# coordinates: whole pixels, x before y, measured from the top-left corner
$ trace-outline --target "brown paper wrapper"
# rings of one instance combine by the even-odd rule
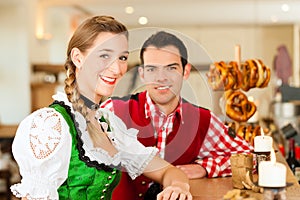
[[[247,171],[250,171],[250,177],[252,181],[253,158],[253,155],[251,154],[232,154],[230,158],[232,174],[232,183],[234,188],[240,189],[244,189],[244,184],[243,186],[242,181],[245,181],[245,178]]]

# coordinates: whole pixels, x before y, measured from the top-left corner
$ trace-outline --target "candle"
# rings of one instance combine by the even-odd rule
[[[271,136],[265,136],[264,133],[263,129],[261,127],[261,134],[260,136],[256,136],[254,139],[254,152],[270,152],[272,150],[273,140]]]
[[[258,181],[258,185],[264,187],[275,187],[273,188],[280,187],[285,187],[286,185],[286,168],[284,164],[276,162],[276,159],[274,150],[272,148],[271,153],[271,160],[269,161],[261,161],[259,165],[259,171],[258,176],[259,174]]]

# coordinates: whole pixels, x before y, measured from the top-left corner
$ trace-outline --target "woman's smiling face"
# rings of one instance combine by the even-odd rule
[[[100,103],[99,102],[102,96],[111,96],[116,84],[121,77],[126,73],[127,69],[128,47],[128,42],[126,36],[123,34],[116,34],[108,32],[103,32],[99,34],[94,42],[94,45],[86,52],[82,55],[83,59],[82,65],[78,66],[76,71],[77,81],[80,93],[96,103]]]

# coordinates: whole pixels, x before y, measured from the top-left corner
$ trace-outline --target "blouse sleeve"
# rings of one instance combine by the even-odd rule
[[[69,133],[69,127],[62,115],[52,108],[43,108],[33,113],[27,117],[20,123],[13,142],[12,151],[15,159],[19,166],[20,172],[22,179],[20,183],[11,186],[11,190],[16,197],[26,197],[29,199],[59,199],[57,190],[61,184],[65,181],[67,177],[69,164],[70,160],[72,139]]]

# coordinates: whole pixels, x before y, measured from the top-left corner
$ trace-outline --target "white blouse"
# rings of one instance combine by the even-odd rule
[[[69,132],[69,126],[61,114],[52,108],[43,108],[34,112],[27,117],[20,123],[13,142],[12,149],[13,155],[19,166],[22,179],[20,183],[11,186],[11,190],[16,197],[26,197],[29,199],[59,199],[57,190],[67,177],[71,153],[72,138]],[[71,104],[64,93],[58,92],[53,98],[59,101],[63,101],[66,105],[71,107],[71,111],[74,115],[76,120],[79,124],[79,128],[82,134],[83,146],[85,150],[85,155],[89,157],[91,161],[95,160],[106,165],[120,165],[125,167],[129,175],[133,179],[140,175],[148,164],[157,153],[156,147],[146,147],[136,140],[138,131],[135,129],[128,129],[122,120],[107,109],[100,109],[96,111],[96,117],[100,118],[103,114],[105,118],[110,124],[111,131],[106,133],[118,152],[112,157],[104,150],[100,148],[94,148],[92,141],[86,131],[86,121],[82,115],[78,112],[74,112]]]

